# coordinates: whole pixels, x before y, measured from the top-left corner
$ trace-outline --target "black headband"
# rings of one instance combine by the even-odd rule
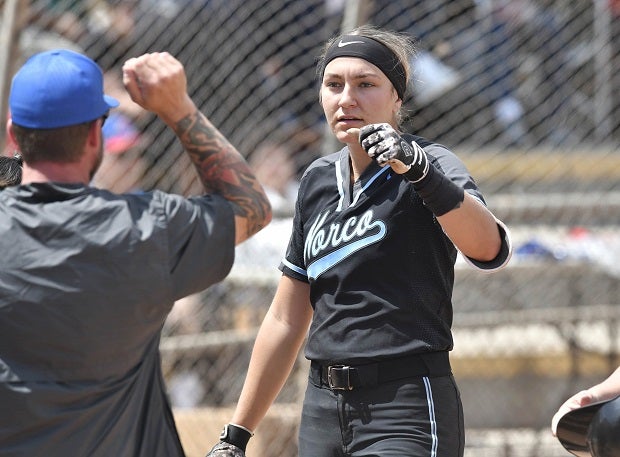
[[[337,41],[332,44],[325,54],[321,77],[322,77],[326,66],[332,60],[338,57],[356,57],[361,58],[371,63],[376,66],[386,75],[393,85],[400,99],[403,100],[407,85],[405,70],[402,64],[398,58],[388,47],[376,40],[364,36],[356,35],[344,35]]]

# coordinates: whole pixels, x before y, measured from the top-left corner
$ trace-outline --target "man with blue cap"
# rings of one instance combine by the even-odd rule
[[[22,183],[0,191],[0,383],[0,456],[176,457],[184,455],[166,394],[160,363],[159,344],[163,323],[176,300],[203,290],[226,277],[233,263],[235,246],[254,234],[271,221],[271,210],[265,192],[243,157],[196,107],[187,93],[184,66],[168,53],[152,53],[128,60],[123,67],[123,82],[133,101],[155,114],[175,132],[195,166],[206,192],[200,196],[188,198],[155,190],[138,194],[115,194],[89,185],[103,157],[102,126],[109,111],[120,103],[104,94],[102,70],[89,57],[61,48],[37,54],[29,58],[13,78],[9,100],[10,115],[7,130],[23,157]]]

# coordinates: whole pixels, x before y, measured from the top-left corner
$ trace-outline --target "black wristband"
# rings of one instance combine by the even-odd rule
[[[425,206],[431,210],[435,216],[441,216],[458,207],[464,201],[464,190],[445,177],[445,175],[431,164],[429,164],[428,174],[418,182],[413,183],[414,188],[424,202]],[[402,175],[407,178],[408,171]]]
[[[253,435],[251,432],[243,427],[232,424],[227,424],[224,428],[220,436],[220,440],[226,442],[240,448],[244,453],[248,442]]]

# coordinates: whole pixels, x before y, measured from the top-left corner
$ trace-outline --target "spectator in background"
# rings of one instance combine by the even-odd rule
[[[31,5],[30,10],[32,14],[30,21],[48,32],[54,33],[74,43],[76,43],[82,39],[87,32],[87,28],[82,18],[85,10],[90,1],[71,0],[43,0],[41,8],[34,9]]]
[[[435,70],[439,70],[444,83],[441,88],[440,78],[424,81],[411,81],[417,88],[407,106],[412,112],[407,129],[426,136],[430,132],[443,138],[450,138],[452,126],[440,120],[445,115],[456,115],[460,118],[474,118],[480,127],[467,141],[483,143],[494,141],[507,146],[520,145],[527,142],[524,107],[518,93],[516,45],[503,13],[507,1],[480,2],[473,0],[438,0],[434,3],[423,0],[403,0],[398,2],[400,10],[396,10],[391,2],[390,16],[382,3],[375,3],[372,21],[379,26],[404,32],[417,40],[421,51],[415,62],[423,66],[419,71],[424,73],[432,62]],[[402,21],[402,17],[408,17],[413,11],[417,14],[412,20]]]
[[[74,43],[82,49],[87,49],[95,43],[97,47],[106,49],[112,47],[128,46],[137,38],[134,34],[135,26],[135,15],[139,0],[45,0],[42,7],[35,8],[33,4],[30,8],[30,22],[43,30],[56,34]],[[106,63],[105,67],[112,66]]]
[[[501,131],[500,139],[508,146],[522,146],[526,144],[526,138],[527,130],[524,123],[525,110],[517,94],[517,50],[515,42],[508,25],[507,18],[501,13],[506,6],[501,2],[494,3],[488,18],[489,24],[484,38],[487,43],[487,49],[483,56],[485,60],[485,71],[482,76],[489,76],[489,84],[487,90],[493,102],[493,113]]]
[[[557,145],[563,144],[574,135],[573,126],[567,120],[574,114],[569,101],[574,95],[575,87],[571,87],[570,80],[574,79],[576,70],[580,65],[580,59],[569,55],[579,44],[580,36],[564,28],[556,10],[558,1],[550,0],[503,0],[503,6],[497,9],[496,15],[504,24],[513,41],[519,44],[518,51],[522,64],[517,76],[523,94],[527,94],[524,106],[528,119],[529,137],[534,143]]]
[[[443,48],[446,61],[458,69],[464,68],[463,74],[469,75],[468,81],[462,81],[458,86],[459,90],[465,86],[469,86],[474,94],[478,91],[478,98],[489,104],[498,135],[496,139],[503,145],[512,146],[524,145],[527,141],[526,135],[527,131],[524,121],[525,111],[522,103],[518,96],[517,58],[518,54],[515,41],[508,23],[509,19],[505,11],[508,5],[508,0],[499,0],[492,2],[480,4],[471,1],[469,8],[464,8],[454,20],[442,26],[446,27],[463,21],[466,25],[466,33],[453,33],[448,46]],[[459,31],[464,25],[459,25],[455,30]],[[470,42],[466,37],[476,42]],[[476,69],[473,74],[470,69]]]

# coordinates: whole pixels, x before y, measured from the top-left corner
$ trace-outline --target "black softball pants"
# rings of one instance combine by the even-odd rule
[[[453,375],[445,375],[436,377],[420,376],[382,383],[378,385],[347,390],[334,390],[313,375],[312,370],[305,395],[299,434],[299,457],[462,457],[464,453],[464,425],[462,403]]]

